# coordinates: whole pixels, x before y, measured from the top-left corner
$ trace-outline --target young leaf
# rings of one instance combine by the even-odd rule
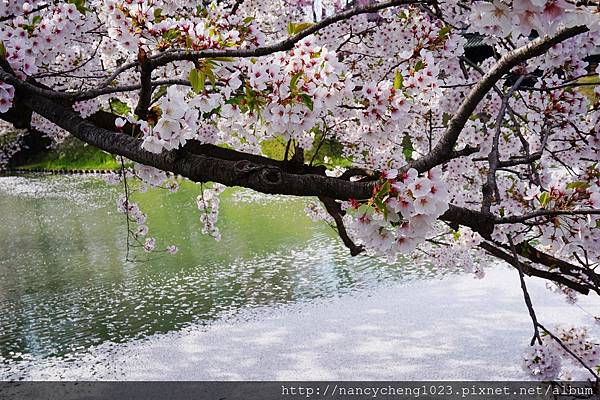
[[[204,72],[200,72],[196,69],[195,68],[190,71],[189,78],[190,83],[195,93],[199,94],[200,93],[204,90],[204,83],[206,78],[206,74]]]
[[[111,111],[118,115],[127,115],[131,113],[131,111],[128,105],[124,102],[116,98],[111,98],[109,101]]]
[[[402,151],[404,156],[407,161],[412,159],[412,156],[414,149],[410,136],[406,133],[403,138],[401,143],[402,145]]]
[[[290,90],[293,91],[297,89],[297,83],[300,77],[301,77],[303,73],[302,71],[297,73],[292,77],[292,78],[290,82]]]
[[[209,68],[206,72],[206,75],[214,88],[216,88],[216,76],[215,76],[213,71]]]
[[[85,0],[69,0],[68,3],[73,4],[74,4],[76,8],[81,14],[85,14],[87,10],[88,11],[89,11],[85,6]]]
[[[313,101],[309,95],[304,93],[302,94],[300,94],[302,101],[312,112],[313,109]]]
[[[395,74],[395,77],[393,87],[397,90],[402,88],[403,86],[403,77],[399,70],[397,70]]]
[[[445,39],[451,31],[452,29],[452,27],[447,25],[440,29],[439,33],[438,31],[438,36],[443,39]]]
[[[384,211],[386,208],[381,199],[380,199],[376,197],[375,196],[374,200],[373,200],[376,206],[379,210]]]
[[[566,187],[568,189],[586,189],[589,187],[589,183],[582,181],[575,181],[577,182],[572,182],[567,184]]]
[[[541,206],[544,208],[548,205],[551,199],[551,197],[549,193],[548,192],[544,192],[540,195],[539,199]]]
[[[309,28],[315,24],[311,22],[305,22],[295,23],[291,22],[289,23],[288,24],[288,33],[289,35],[293,35],[297,34],[302,31]]]
[[[389,181],[386,181],[377,193],[375,197],[378,198],[382,198],[386,196],[389,192],[391,188],[391,185]]]

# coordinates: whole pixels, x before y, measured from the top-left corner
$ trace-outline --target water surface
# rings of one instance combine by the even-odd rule
[[[219,224],[223,239],[219,242],[202,234],[195,199],[199,192],[198,185],[184,184],[177,194],[157,189],[136,195],[135,199],[148,215],[148,225],[160,248],[175,243],[180,249],[176,255],[148,255],[137,251],[138,262],[126,261],[125,218],[115,210],[120,188],[108,185],[98,178],[55,176],[0,177],[0,207],[2,214],[0,234],[0,359],[13,360],[69,355],[106,342],[120,343],[177,330],[194,323],[206,323],[250,307],[269,307],[327,297],[404,280],[422,279],[456,271],[435,271],[425,266],[417,266],[361,256],[352,258],[326,223],[314,223],[303,213],[307,199],[260,195],[247,190],[229,189],[222,196]]]

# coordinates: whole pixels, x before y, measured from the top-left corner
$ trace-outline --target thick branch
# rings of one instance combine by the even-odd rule
[[[80,117],[76,113],[41,96],[33,94],[23,97],[23,101],[28,107],[85,142],[110,153],[123,156],[134,161],[178,174],[198,182],[213,181],[230,186],[243,186],[265,193],[304,196],[328,196],[340,199],[357,198],[370,198],[372,191],[372,183],[351,182],[325,176],[312,174],[291,174],[271,165],[255,164],[246,160],[236,161],[224,160],[204,155],[196,155],[183,151],[172,151],[156,154],[143,150],[140,146],[141,142],[136,138],[97,127]]]
[[[134,112],[141,119],[146,120],[148,116],[148,109],[151,103],[153,85],[152,87],[152,68],[146,60],[146,53],[140,48],[138,56],[140,64],[140,88],[138,102]]]

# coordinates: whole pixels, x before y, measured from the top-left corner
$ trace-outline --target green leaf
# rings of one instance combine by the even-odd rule
[[[589,187],[589,183],[582,181],[578,181],[576,182],[572,182],[567,184],[566,187],[568,189],[586,189]]]
[[[544,192],[540,195],[539,199],[541,206],[545,208],[549,203],[551,199],[551,197],[549,193],[548,192]]]
[[[201,72],[194,68],[190,72],[189,77],[188,77],[191,85],[195,93],[199,94],[200,93],[204,90],[204,85],[206,78],[206,74],[205,72]]]
[[[234,104],[239,106],[245,98],[246,97],[242,95],[238,95],[238,96],[233,97],[226,101],[225,103],[228,104]]]
[[[85,14],[87,10],[88,11],[90,10],[85,7],[85,0],[68,0],[68,3],[73,4],[74,4],[76,8],[81,14]]]
[[[297,34],[302,31],[309,28],[315,24],[311,22],[305,22],[295,23],[291,22],[289,23],[288,24],[288,33],[289,35],[293,35]]]
[[[313,101],[311,97],[307,94],[303,93],[304,94],[300,94],[302,101],[312,112],[313,109]]]
[[[186,35],[185,40],[185,47],[189,49],[190,48],[192,47],[193,43],[193,42],[192,38],[188,35]]]
[[[233,57],[216,57],[214,58],[209,59],[213,61],[224,62],[233,62],[237,60]]]
[[[362,204],[358,209],[358,213],[362,215],[366,214],[368,215],[373,214],[374,211],[372,207],[367,204]]]
[[[291,91],[295,91],[297,88],[297,83],[300,77],[301,77],[303,73],[302,71],[297,73],[292,77],[292,78],[290,82],[290,89]]]
[[[411,160],[413,155],[414,149],[411,138],[408,134],[405,134],[403,138],[401,143],[402,147],[402,151],[404,156],[407,161]]]
[[[451,31],[452,30],[451,26],[449,26],[447,25],[440,29],[440,30],[438,33],[438,37],[445,39]]]
[[[178,37],[179,37],[180,33],[180,31],[176,29],[171,29],[163,33],[162,38],[167,41],[169,41],[173,40]]]
[[[116,98],[111,98],[109,101],[110,107],[111,109],[115,114],[123,116],[131,113],[131,111],[128,105],[124,102]]]
[[[393,87],[397,90],[402,88],[403,86],[403,77],[399,70],[397,70],[395,74],[395,77]]]
[[[373,200],[375,204],[379,210],[384,210],[385,208],[385,207],[381,199],[376,197]]]
[[[425,68],[425,65],[423,61],[421,60],[419,60],[415,65],[414,70],[415,72],[421,70]]]
[[[3,41],[0,41],[0,57],[4,58],[6,55],[6,49],[4,44]]]
[[[382,198],[387,195],[390,191],[391,187],[391,185],[389,181],[386,181],[377,193],[375,197],[378,198]]]
[[[214,73],[211,68],[208,68],[206,72],[206,75],[214,88],[216,89],[216,77],[214,74]]]
[[[152,99],[152,103],[156,102],[159,99],[166,94],[167,90],[167,85],[161,85],[155,92]]]

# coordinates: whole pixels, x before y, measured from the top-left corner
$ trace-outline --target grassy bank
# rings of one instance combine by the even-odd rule
[[[110,154],[86,144],[75,138],[69,137],[62,143],[45,153],[36,155],[24,165],[19,167],[23,169],[69,170],[110,170],[120,168],[114,156]]]

